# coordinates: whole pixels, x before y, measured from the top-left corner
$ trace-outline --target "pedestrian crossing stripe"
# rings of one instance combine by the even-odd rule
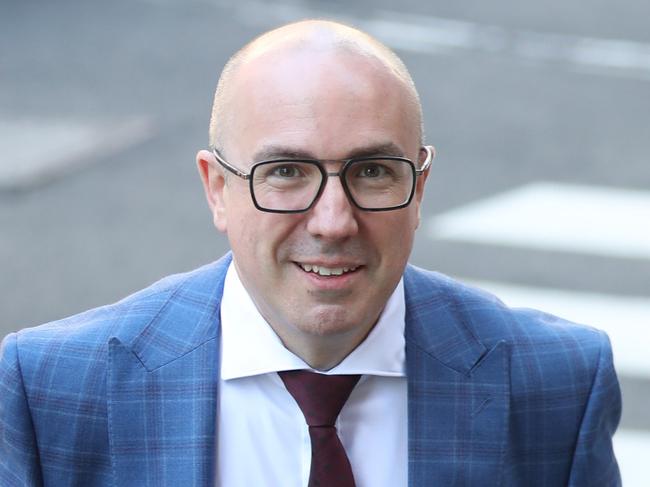
[[[428,234],[431,238],[527,248],[539,250],[561,251],[621,258],[650,259],[650,192],[644,191],[558,183],[536,182],[452,210],[432,218],[428,225]]]

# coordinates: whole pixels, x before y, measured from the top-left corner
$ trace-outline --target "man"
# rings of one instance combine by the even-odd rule
[[[448,279],[407,265],[434,148],[422,146],[422,116],[418,97],[406,68],[392,52],[365,34],[334,22],[305,21],[273,30],[250,43],[228,62],[217,87],[210,128],[210,149],[198,152],[197,163],[216,228],[227,234],[233,252],[217,262],[187,274],[171,276],[118,303],[6,337],[0,363],[0,485],[251,486],[355,485],[360,486],[560,486],[609,486],[621,484],[610,441],[620,417],[620,394],[606,335],[532,310],[511,310],[491,296]],[[336,395],[343,408],[326,424],[314,424],[302,401],[327,402]],[[324,387],[351,377],[353,382],[343,394]],[[301,391],[299,381],[317,380]]]

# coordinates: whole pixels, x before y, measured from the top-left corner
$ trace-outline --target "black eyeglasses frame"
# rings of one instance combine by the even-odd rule
[[[242,171],[225,160],[213,146],[211,151],[218,163],[224,168],[233,174],[249,182],[249,191],[255,208],[264,212],[287,214],[303,213],[309,211],[320,198],[329,177],[338,176],[348,200],[357,208],[363,211],[376,212],[397,210],[406,207],[411,203],[417,184],[417,178],[425,173],[431,165],[435,153],[432,146],[423,146],[421,149],[426,151],[427,155],[421,168],[417,169],[411,159],[395,156],[382,156],[356,157],[347,159],[335,160],[300,159],[280,158],[260,161],[253,164],[248,173]],[[277,162],[300,163],[307,163],[316,166],[321,173],[322,179],[318,191],[309,205],[305,209],[292,210],[272,209],[261,206],[255,196],[252,176],[257,167]],[[348,187],[345,177],[347,170],[355,163],[375,160],[394,160],[408,163],[411,169],[413,182],[409,196],[404,203],[395,206],[378,208],[365,207],[358,204]],[[339,171],[333,172],[327,171],[324,166],[325,162],[339,162],[343,164]]]

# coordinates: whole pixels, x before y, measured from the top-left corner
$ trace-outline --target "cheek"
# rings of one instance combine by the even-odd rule
[[[263,234],[259,226],[256,221],[256,216],[245,204],[231,199],[228,203],[226,214],[227,225],[227,229],[226,233],[230,244],[231,249],[240,262],[244,265],[248,262],[257,260],[257,254],[256,243],[262,238]]]
[[[282,261],[283,256],[291,254],[296,227],[295,218],[289,215],[284,215],[268,213],[253,208],[248,211],[229,216],[230,225],[228,234],[233,250],[238,252],[240,259],[254,260],[260,271],[270,270],[278,261]]]
[[[382,246],[379,250],[385,258],[389,260],[391,267],[401,267],[410,254],[413,242],[415,230],[418,224],[418,215],[415,207],[409,207],[408,210],[401,214],[397,214],[382,225],[381,231],[380,244]]]

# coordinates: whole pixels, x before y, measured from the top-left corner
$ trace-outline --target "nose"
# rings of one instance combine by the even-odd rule
[[[339,177],[328,177],[324,188],[318,200],[308,213],[307,229],[313,236],[328,240],[341,240],[355,235],[358,231],[358,224],[356,216],[355,208],[348,198],[345,192]]]

